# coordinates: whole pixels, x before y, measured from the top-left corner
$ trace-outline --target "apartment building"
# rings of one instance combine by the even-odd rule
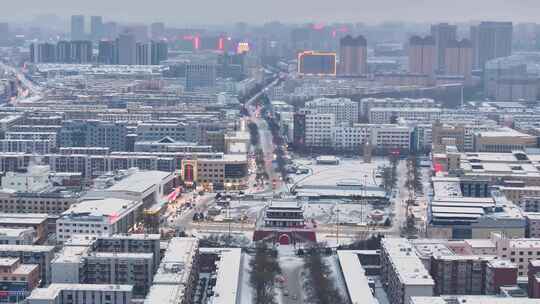
[[[39,265],[33,264],[22,264],[20,258],[0,258],[0,273],[2,274],[0,277],[0,287],[4,295],[1,302],[16,303],[21,301],[35,288],[39,285]]]
[[[196,284],[198,279],[199,241],[195,238],[172,238],[169,242],[163,258],[153,279],[153,284],[144,302],[146,304],[176,303],[183,304],[192,304]]]
[[[88,284],[52,284],[45,288],[38,288],[33,291],[30,296],[26,299],[26,303],[31,304],[83,304],[87,303],[100,304],[130,304],[132,299],[133,286],[129,285]]]
[[[411,298],[417,296],[432,296],[434,291],[434,281],[415,252],[413,247],[408,240],[401,238],[384,238],[381,243],[381,279],[386,288],[387,294],[390,302],[397,304],[411,304]]]
[[[54,246],[33,245],[0,245],[0,258],[18,258],[21,264],[39,265],[39,272],[40,286],[47,286],[51,281],[51,261],[53,260],[55,248]]]
[[[305,109],[309,109],[309,110],[319,114],[333,114],[336,122],[339,123],[359,123],[359,104],[356,102],[354,102],[347,98],[319,98],[305,103]]]
[[[368,113],[369,123],[378,124],[387,124],[394,123],[400,119],[411,121],[433,121],[438,120],[442,110],[438,108],[399,108],[395,108],[370,108]]]

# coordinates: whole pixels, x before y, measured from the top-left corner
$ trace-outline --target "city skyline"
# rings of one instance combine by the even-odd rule
[[[230,23],[242,21],[257,24],[273,21],[292,23],[317,22],[349,22],[380,23],[390,21],[417,22],[432,22],[441,21],[464,22],[483,20],[502,20],[518,22],[530,22],[536,20],[536,9],[540,9],[540,2],[532,0],[509,1],[503,0],[448,1],[444,0],[414,0],[405,2],[397,0],[383,0],[368,4],[363,1],[341,0],[314,4],[306,0],[291,2],[280,0],[264,2],[241,0],[233,0],[226,3],[215,3],[209,0],[204,0],[188,3],[184,1],[156,0],[150,4],[129,2],[129,6],[126,10],[128,2],[124,0],[112,1],[98,0],[86,3],[62,0],[43,1],[29,0],[4,3],[5,8],[0,14],[0,18],[7,21],[23,22],[32,18],[32,16],[54,14],[64,19],[73,14],[100,15],[123,22],[143,22],[164,21],[174,26]]]

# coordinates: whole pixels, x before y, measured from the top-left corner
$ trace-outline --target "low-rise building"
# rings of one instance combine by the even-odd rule
[[[143,201],[113,198],[96,199],[86,200],[72,206],[66,211],[62,213],[56,224],[56,236],[59,243],[65,242],[75,235],[89,235],[94,238],[101,236],[110,236],[114,234],[127,233],[134,225],[140,221],[143,210]]]
[[[85,303],[104,304],[130,304],[132,296],[133,286],[129,285],[86,284],[52,284],[45,288],[38,288],[33,291],[30,296],[26,299],[26,303],[31,304],[81,304]]]
[[[33,264],[22,264],[19,258],[0,258],[0,273],[2,274],[0,277],[0,288],[2,292],[0,296],[0,302],[17,303],[21,302],[31,291],[39,285],[39,265]]]
[[[34,264],[39,265],[39,270],[40,286],[47,286],[51,281],[51,262],[54,257],[55,246],[31,245],[0,245],[0,257],[5,258],[18,258],[22,264]]]

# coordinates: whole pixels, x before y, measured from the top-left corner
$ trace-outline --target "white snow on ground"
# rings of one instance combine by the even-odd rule
[[[239,289],[240,299],[240,304],[251,304],[253,301],[253,290],[250,283],[250,266],[249,264],[251,260],[251,256],[243,253],[243,257],[240,272],[240,285]]]
[[[378,167],[381,167],[389,164],[387,159],[379,157],[374,157],[371,163],[366,163],[360,158],[342,158],[339,165],[318,165],[315,160],[305,159],[295,160],[295,163],[299,165],[300,168],[308,168],[311,170],[310,174],[296,175],[291,175],[294,181],[304,185],[334,185],[341,181],[354,179],[362,182],[366,181],[368,185],[377,185],[380,183],[380,179],[375,177],[375,173]]]
[[[303,288],[304,284],[304,262],[303,258],[295,255],[296,248],[291,245],[282,245],[278,247],[278,259],[282,272],[284,283],[278,285],[276,299],[279,304],[298,303],[303,303],[305,297]],[[284,293],[288,293],[287,297]]]
[[[337,205],[333,203],[311,203],[303,205],[305,209],[304,216],[309,219],[314,219],[317,223],[324,224],[335,224],[338,220],[338,215],[340,224],[356,224],[362,222],[367,222],[370,220],[369,216],[371,211],[374,210],[373,206],[367,204],[363,205],[356,203],[341,203]],[[382,210],[385,214],[389,212],[388,210]]]

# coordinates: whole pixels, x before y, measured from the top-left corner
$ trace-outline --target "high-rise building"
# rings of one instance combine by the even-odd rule
[[[108,40],[103,40],[99,42],[98,49],[98,55],[97,62],[103,64],[118,64],[118,59],[116,55],[118,54],[116,46],[114,41]]]
[[[366,40],[363,36],[359,36],[355,38],[349,35],[348,35],[340,40],[340,73],[347,76],[362,75],[367,73],[367,44]]]
[[[470,33],[474,51],[474,67],[478,69],[484,69],[485,63],[492,59],[509,56],[512,52],[512,48],[513,26],[512,22],[481,22],[479,25],[471,27]]]
[[[59,41],[56,46],[56,54],[58,62],[67,63],[71,63],[72,60],[71,55],[71,42],[69,41]]]
[[[439,71],[443,71],[445,67],[446,59],[445,61],[446,52],[449,42],[453,41],[457,39],[457,26],[446,23],[439,23],[441,24],[431,25],[431,35],[435,41],[437,52],[437,68]]]
[[[135,36],[129,33],[123,33],[125,34],[120,34],[116,42],[118,50],[118,64],[123,65],[132,65],[136,64],[136,43]]]
[[[151,24],[151,39],[157,40],[159,39],[163,39],[165,35],[165,24],[162,22],[156,22]]]
[[[445,50],[445,56],[444,71],[446,75],[457,75],[464,76],[467,83],[470,83],[472,75],[473,59],[473,51],[471,41],[466,39],[462,39],[461,41],[453,40],[447,42],[447,46]]]
[[[305,51],[298,54],[298,73],[306,75],[336,75],[337,71],[336,62],[336,53],[326,52]]]
[[[93,41],[97,41],[103,38],[103,28],[104,26],[103,21],[103,17],[101,16],[92,16],[91,19],[91,38]]]
[[[0,46],[5,46],[9,45],[10,39],[10,37],[9,24],[4,22],[2,23],[0,23]]]
[[[428,75],[434,75],[436,68],[437,52],[436,47],[435,40],[432,36],[427,36],[424,38],[418,36],[414,36],[410,38],[409,45],[409,73]]]
[[[77,63],[81,64],[88,63],[92,62],[93,52],[92,42],[87,40],[82,40],[84,41],[71,41],[71,60],[73,63]]]
[[[152,41],[151,44],[151,64],[154,65],[159,65],[161,61],[167,60],[168,58],[168,46],[167,42],[162,40],[163,41]]]
[[[83,40],[86,38],[85,35],[85,17],[82,15],[75,15],[71,16],[71,40]]]
[[[38,44],[32,44],[30,47],[30,55],[32,63],[52,63],[56,62],[56,46],[51,43],[40,43]]]
[[[137,43],[136,46],[136,64],[139,65],[150,65],[151,61],[151,45],[148,43]]]
[[[209,63],[191,63],[186,66],[186,91],[194,91],[199,88],[206,88],[206,89],[215,87],[216,77],[216,65]]]

